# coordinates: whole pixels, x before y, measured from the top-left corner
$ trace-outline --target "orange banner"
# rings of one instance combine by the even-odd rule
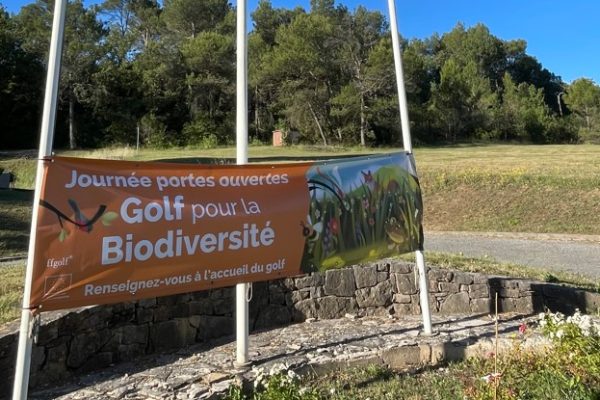
[[[46,160],[39,212],[35,250],[31,306],[43,311],[161,296],[233,285],[237,283],[269,280],[359,263],[422,248],[422,199],[412,157],[404,152],[386,155],[351,158],[315,163],[231,166],[218,166],[57,158]]]
[[[47,161],[39,211],[31,305],[44,311],[174,294],[299,274],[305,239],[298,221],[303,221],[308,213],[309,197],[305,175],[311,164],[290,164],[278,167],[261,165],[233,166],[216,166],[93,160],[56,157]]]

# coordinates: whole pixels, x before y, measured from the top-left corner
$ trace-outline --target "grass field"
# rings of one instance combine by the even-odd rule
[[[580,234],[600,234],[600,163],[600,146],[588,145],[490,145],[486,146],[461,146],[438,148],[417,148],[415,152],[424,198],[425,230],[432,230],[561,233]],[[161,150],[121,148],[86,151],[58,152],[60,155],[101,158],[140,160],[163,160],[186,159],[190,162],[213,162],[224,158],[235,159],[235,147],[204,150],[183,148]],[[268,146],[249,147],[250,162],[277,162],[368,153],[357,148],[348,149],[311,147],[294,147],[276,148]],[[0,167],[13,171],[16,175],[16,187],[33,188],[36,163],[32,160],[6,158],[0,160]],[[367,149],[370,153],[389,151],[394,149]],[[11,203],[1,203],[2,213],[11,212],[2,205]]]

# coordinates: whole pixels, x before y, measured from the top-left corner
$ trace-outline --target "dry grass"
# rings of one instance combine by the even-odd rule
[[[0,281],[0,324],[12,321],[18,318],[20,314],[24,280],[24,275],[25,267],[23,263],[17,263],[15,264],[2,266],[2,278]]]

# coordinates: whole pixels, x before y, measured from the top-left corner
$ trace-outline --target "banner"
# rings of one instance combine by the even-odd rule
[[[422,201],[412,159],[403,152],[386,156],[352,158],[327,162],[267,165],[217,166],[79,159],[57,157],[46,160],[40,205],[35,248],[31,306],[43,311],[147,298],[233,285],[237,283],[269,280],[355,263],[419,249],[422,244]]]

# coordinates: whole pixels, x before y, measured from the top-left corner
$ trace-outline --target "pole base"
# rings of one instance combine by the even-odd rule
[[[233,364],[234,368],[241,370],[247,370],[252,364],[252,362],[251,361],[241,362],[241,363],[236,360],[237,361],[233,361]]]

